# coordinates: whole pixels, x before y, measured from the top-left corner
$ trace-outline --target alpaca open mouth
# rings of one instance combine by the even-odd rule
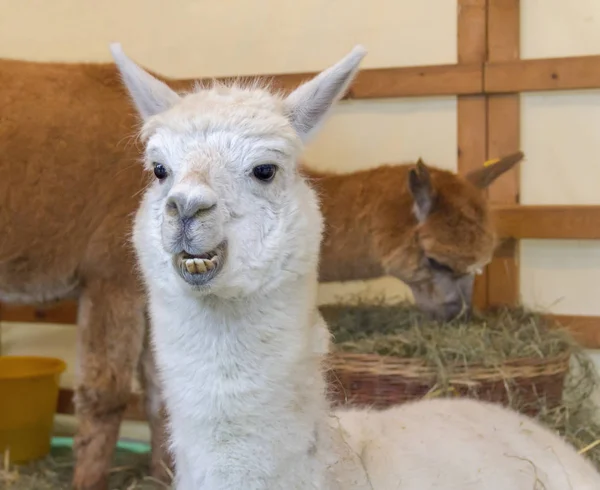
[[[192,255],[185,253],[181,256],[182,264],[190,274],[202,274],[214,269],[218,266],[219,261],[219,257],[214,251],[199,255]]]
[[[178,254],[174,257],[174,264],[181,277],[188,283],[195,286],[205,285],[218,274],[224,263],[226,256],[226,242],[224,241],[213,250],[200,254],[192,254],[185,251]]]

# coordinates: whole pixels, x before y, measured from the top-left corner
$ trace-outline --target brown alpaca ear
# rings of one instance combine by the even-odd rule
[[[489,166],[472,171],[465,176],[466,179],[478,188],[483,189],[488,187],[492,183],[501,175],[512,168],[523,159],[524,153],[520,151],[504,157],[497,162]]]
[[[414,200],[415,206],[414,210],[416,218],[419,222],[423,222],[427,217],[431,211],[434,199],[434,194],[429,171],[423,161],[419,158],[414,168],[409,171],[408,182],[409,190]]]

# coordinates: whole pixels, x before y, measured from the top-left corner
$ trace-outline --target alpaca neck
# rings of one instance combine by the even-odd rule
[[[320,468],[315,453],[328,423],[324,379],[321,367],[322,356],[326,352],[328,337],[316,308],[316,271],[305,276],[295,276],[275,289],[238,300],[225,300],[213,297],[153,297],[154,333],[157,356],[162,369],[166,398],[170,415],[177,464],[182,472],[196,475],[192,483],[211,482],[215,488],[252,488],[241,484],[249,478],[287,481],[293,474],[297,483],[309,478],[325,478],[326,469]],[[295,483],[290,488],[306,488]]]

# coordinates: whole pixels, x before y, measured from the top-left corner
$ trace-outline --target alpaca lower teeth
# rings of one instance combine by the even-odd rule
[[[205,265],[205,260],[203,259],[195,259],[192,261],[194,261],[197,273],[201,273],[206,272],[207,269]]]
[[[184,264],[188,272],[192,274],[196,273],[196,267],[193,259],[189,260],[185,260],[184,263]]]
[[[197,274],[204,273],[213,269],[218,265],[218,257],[214,256],[211,260],[197,258],[184,260],[184,265],[187,271],[191,274]]]

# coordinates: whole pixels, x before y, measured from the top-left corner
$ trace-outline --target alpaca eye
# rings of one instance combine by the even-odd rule
[[[167,170],[163,165],[159,163],[155,163],[153,169],[155,175],[157,179],[162,180],[167,177],[168,173]]]
[[[453,269],[446,265],[441,263],[436,260],[432,258],[428,257],[427,260],[430,267],[435,270],[442,272],[447,272],[452,273]]]
[[[277,169],[276,165],[272,164],[262,164],[253,168],[253,174],[255,178],[259,180],[264,182],[268,182],[272,180],[276,173]]]

